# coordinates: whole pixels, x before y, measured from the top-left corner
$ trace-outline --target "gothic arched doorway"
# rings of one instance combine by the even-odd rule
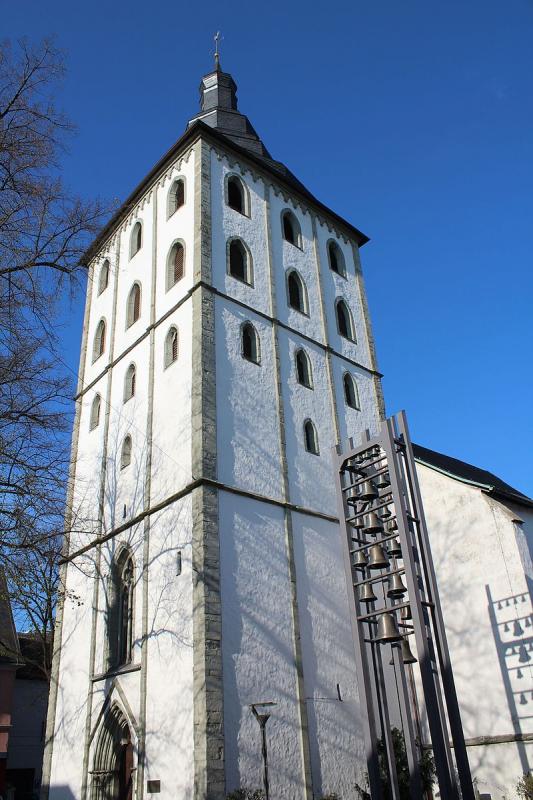
[[[113,706],[105,716],[98,738],[95,750],[92,774],[92,785],[91,800],[132,800],[133,794],[133,747],[129,726],[123,714],[117,706]]]

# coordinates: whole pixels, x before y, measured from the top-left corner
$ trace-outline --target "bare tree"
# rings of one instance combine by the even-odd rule
[[[15,45],[0,44],[0,559],[4,565],[17,620],[45,638],[50,637],[57,580],[58,547],[67,476],[68,442],[73,384],[59,356],[56,329],[61,301],[73,297],[83,272],[82,256],[110,210],[99,201],[85,201],[65,187],[60,176],[60,156],[74,127],[57,109],[52,96],[65,70],[62,55],[48,40],[34,47],[23,41]]]

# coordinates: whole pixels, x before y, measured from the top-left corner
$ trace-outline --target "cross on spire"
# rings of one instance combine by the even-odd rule
[[[216,70],[220,69],[219,50],[219,40],[222,38],[218,30],[214,36],[215,48],[214,58],[215,60],[215,68]]]

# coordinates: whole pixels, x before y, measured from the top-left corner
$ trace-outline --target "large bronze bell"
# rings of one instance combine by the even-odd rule
[[[379,532],[383,532],[383,524],[375,512],[370,512],[365,514],[363,518],[363,527],[366,533],[370,534],[374,534]]]
[[[353,557],[352,565],[358,570],[364,570],[368,563],[366,556],[364,551],[358,550]]]
[[[369,480],[366,480],[359,486],[358,499],[364,501],[375,500],[378,496],[378,492],[373,482]]]
[[[381,569],[385,568],[389,565],[389,561],[381,544],[373,544],[369,549],[368,569]]]
[[[359,591],[359,598],[360,602],[369,603],[378,599],[377,598],[373,591],[372,584],[364,584]]]
[[[401,558],[402,556],[402,552],[400,544],[398,539],[393,539],[388,542],[387,546],[387,550],[390,557]]]
[[[375,484],[378,489],[383,489],[390,486],[390,478],[388,472],[383,472],[374,479]]]
[[[394,598],[401,597],[405,594],[407,590],[402,581],[400,574],[396,573],[389,577],[389,587],[387,591],[387,597]]]
[[[390,612],[385,612],[379,616],[378,623],[377,633],[375,641],[379,643],[383,643],[400,641],[402,638],[399,632],[394,615]]]
[[[402,660],[404,664],[412,664],[417,662],[416,658],[412,652],[409,645],[408,638],[406,637],[402,637],[401,648],[401,654]],[[391,658],[390,665],[394,665],[394,660]]]

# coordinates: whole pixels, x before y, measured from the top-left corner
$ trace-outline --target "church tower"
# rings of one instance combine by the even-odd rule
[[[87,253],[88,281],[74,431],[62,576],[64,592],[58,609],[43,791],[52,800],[138,800],[158,794],[166,800],[220,800],[239,786],[262,787],[261,731],[250,705],[273,702],[266,730],[272,797],[309,800],[332,791],[350,799],[363,769],[357,690],[330,451],[333,445],[368,428],[376,430],[383,408],[359,258],[366,236],[315,198],[283,164],[273,159],[247,118],[238,109],[235,81],[217,64],[200,82],[201,110],[189,123],[185,133],[131,194]]]

